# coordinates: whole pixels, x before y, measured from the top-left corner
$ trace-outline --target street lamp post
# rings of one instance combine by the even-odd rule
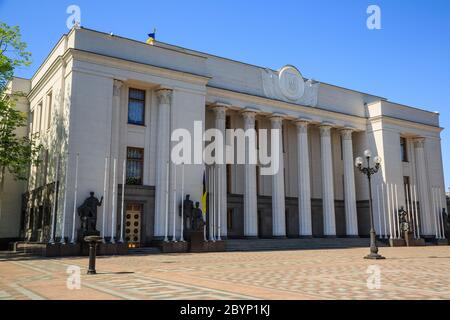
[[[367,163],[366,167],[363,166],[364,162],[363,158],[361,157],[356,158],[355,163],[356,167],[358,168],[360,172],[366,175],[368,179],[369,193],[370,220],[370,254],[364,257],[367,259],[386,259],[382,256],[378,253],[378,248],[376,244],[376,233],[374,228],[374,224],[372,200],[371,176],[378,172],[381,162],[381,158],[377,156],[374,159],[375,166],[373,167],[370,166],[370,160],[372,155],[370,150],[366,150],[364,153]]]

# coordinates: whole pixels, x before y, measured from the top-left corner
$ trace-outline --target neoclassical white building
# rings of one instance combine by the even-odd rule
[[[30,80],[16,79],[14,85],[27,94],[27,100],[18,104],[30,112],[29,132],[38,133],[44,146],[41,165],[31,171],[21,204],[18,195],[10,199],[10,208],[2,215],[0,239],[24,238],[39,242],[64,239],[69,242],[76,236],[79,220],[73,212],[92,191],[105,198],[98,212],[97,227],[107,239],[114,237],[144,246],[165,238],[179,240],[181,233],[181,186],[184,179],[184,192],[195,201],[201,201],[204,171],[210,199],[208,225],[208,238],[337,237],[367,236],[369,231],[368,179],[354,167],[354,159],[368,149],[383,159],[380,170],[373,178],[374,221],[377,233],[383,238],[398,237],[397,208],[407,209],[416,237],[441,238],[442,233],[439,210],[444,207],[445,197],[440,133],[439,114],[391,102],[385,98],[304,78],[295,67],[288,65],[278,71],[158,42],[153,45],[83,28],[72,30],[62,37]],[[205,129],[216,128],[222,131],[233,128],[281,129],[280,170],[274,176],[262,176],[258,164],[224,164],[214,166],[214,171],[203,164],[176,166],[172,163],[166,171],[171,147],[170,134],[174,129],[184,128],[194,132],[194,121],[203,121]],[[123,175],[126,180],[123,203],[121,198]]]

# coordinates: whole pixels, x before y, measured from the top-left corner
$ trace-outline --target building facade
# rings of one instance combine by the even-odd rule
[[[0,237],[22,237],[31,241],[44,242],[76,239],[79,220],[75,210],[92,191],[105,198],[98,212],[97,227],[106,239],[123,240],[149,246],[154,240],[177,240],[181,238],[182,219],[179,208],[183,195],[189,194],[194,201],[201,201],[205,185],[209,193],[207,237],[211,239],[293,237],[350,237],[367,236],[369,231],[369,195],[367,179],[355,169],[354,159],[368,149],[382,158],[380,172],[373,177],[373,203],[375,228],[382,238],[397,237],[399,232],[396,211],[402,207],[408,211],[416,237],[438,238],[442,236],[438,211],[445,206],[445,196],[439,120],[439,114],[391,102],[384,98],[351,90],[304,78],[295,67],[288,65],[276,71],[158,42],[153,45],[82,28],[72,30],[62,37],[33,77],[20,86],[29,98],[21,103],[30,111],[30,132],[39,133],[43,147],[41,166],[30,169],[30,179],[24,190],[22,205],[18,196],[10,199],[15,205],[9,214],[11,234],[2,233]],[[225,133],[225,129],[281,129],[280,169],[274,176],[261,175],[259,164],[176,165],[170,161],[170,152],[176,142],[171,141],[171,132],[182,127],[195,134],[195,122],[202,122],[203,129],[216,128]],[[193,159],[202,151],[192,150]]]

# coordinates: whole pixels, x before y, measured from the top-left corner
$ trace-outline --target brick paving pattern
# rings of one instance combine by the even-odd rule
[[[370,261],[362,259],[369,249],[312,250],[263,252],[248,252],[131,256],[99,257],[97,261],[98,276],[86,276],[87,258],[66,258],[52,259],[17,257],[13,258],[0,257],[0,299],[152,299],[181,299],[185,300],[198,299],[336,299],[450,299],[450,278],[447,273],[450,268],[450,247],[435,247],[395,248],[382,248],[381,253],[388,259],[380,261]],[[67,269],[70,265],[81,267],[81,288],[69,290],[66,283],[68,276]],[[368,269],[371,265],[379,266],[381,273],[381,288],[370,290],[367,285]]]

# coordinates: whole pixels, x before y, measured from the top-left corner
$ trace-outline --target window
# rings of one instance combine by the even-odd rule
[[[47,122],[47,129],[50,128],[51,124],[52,116],[52,102],[53,104],[52,97],[52,92],[50,92],[47,96],[47,113],[48,117]]]
[[[129,92],[128,115],[128,124],[145,125],[145,91],[141,90],[135,89],[130,88]]]
[[[39,115],[37,116],[39,117],[38,120],[37,128],[37,132],[40,132],[41,130],[43,114],[43,103],[41,103],[43,102],[39,103],[38,108]]]
[[[401,158],[403,162],[408,162],[407,149],[407,139],[402,137],[400,139],[401,154]]]
[[[143,169],[144,149],[128,147],[127,150],[127,161],[126,180],[126,184],[131,185],[143,185]]]

